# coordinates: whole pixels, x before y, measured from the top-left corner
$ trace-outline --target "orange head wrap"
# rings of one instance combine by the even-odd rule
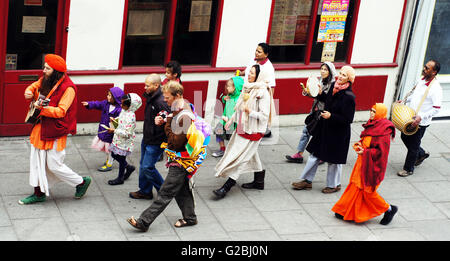
[[[57,71],[62,72],[66,72],[67,70],[66,62],[65,61],[61,56],[54,54],[49,54],[45,56],[45,62],[52,68]]]
[[[372,108],[376,110],[375,117],[374,115],[374,120],[383,119],[381,118],[386,118],[387,114],[387,107],[382,103],[376,103]]]

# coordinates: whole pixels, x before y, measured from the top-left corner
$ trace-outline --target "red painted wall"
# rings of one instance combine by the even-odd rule
[[[99,101],[106,100],[107,93],[110,88],[114,87],[114,84],[110,83],[108,84],[76,84],[78,92],[77,93],[78,104],[77,105],[77,122],[82,123],[89,123],[93,122],[100,123],[101,111],[97,110],[89,110],[84,107],[81,103],[83,101]]]

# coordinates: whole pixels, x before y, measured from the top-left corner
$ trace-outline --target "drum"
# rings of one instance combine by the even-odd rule
[[[319,93],[319,81],[317,77],[311,76],[310,76],[307,81],[306,85],[305,90],[308,95],[312,97],[317,97],[317,96]],[[301,84],[302,86],[303,88],[303,84]]]
[[[416,133],[419,127],[419,125],[418,125],[414,127],[411,125],[414,121],[413,117],[416,115],[416,112],[411,108],[403,104],[399,103],[394,103],[392,106],[392,121],[395,127],[403,133],[403,134],[408,135],[412,135]]]

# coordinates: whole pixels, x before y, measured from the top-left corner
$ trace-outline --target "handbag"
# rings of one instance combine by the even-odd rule
[[[312,112],[305,118],[305,123],[308,133],[313,136],[317,128],[317,125],[321,117],[320,115],[322,111],[323,110],[316,110]]]

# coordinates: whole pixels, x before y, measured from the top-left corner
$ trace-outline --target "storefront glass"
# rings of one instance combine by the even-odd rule
[[[55,40],[57,23],[58,5],[58,0],[25,0],[21,1],[13,0],[9,0],[8,25],[6,60],[6,70],[22,70],[39,69],[43,68],[44,58],[46,54],[55,52]]]

